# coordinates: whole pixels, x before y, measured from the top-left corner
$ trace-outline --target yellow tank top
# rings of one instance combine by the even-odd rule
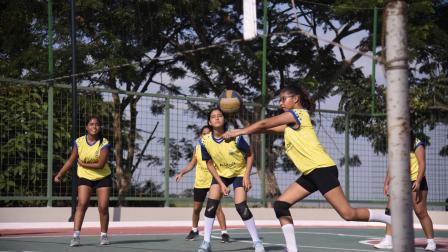
[[[216,139],[211,132],[201,138],[201,144],[202,160],[213,160],[219,176],[227,178],[231,178],[240,176],[244,176],[246,169],[246,163],[245,156],[249,150],[249,146],[242,136],[237,137],[234,139],[229,141],[225,141],[224,138]]]
[[[202,157],[201,148],[200,144],[197,144],[195,148],[195,156],[197,161],[195,175],[195,179],[194,188],[210,188],[212,179],[213,177],[209,171],[206,164],[206,161],[203,161]]]
[[[415,154],[415,150],[420,146],[425,146],[423,142],[420,140],[416,138],[414,144],[414,152],[413,150],[410,154],[410,171],[411,181],[415,181],[417,179],[419,168],[418,162],[417,158]]]
[[[109,148],[110,145],[107,139],[104,138],[100,146],[100,141],[97,141],[91,144],[87,143],[87,136],[83,136],[78,138],[75,142],[78,153],[78,158],[84,162],[97,162],[99,158],[100,152],[103,148]],[[91,169],[82,167],[78,163],[77,169],[77,173],[78,177],[83,178],[94,181],[102,179],[106,177],[111,174],[110,166],[106,163],[103,168],[99,169]]]
[[[289,111],[294,117],[300,128],[295,129],[290,126],[286,128],[284,133],[285,145],[285,149],[288,156],[292,161],[296,167],[302,174],[306,175],[318,168],[321,168],[335,166],[334,162],[324,149],[320,143],[314,130],[308,111],[303,109],[294,109]]]

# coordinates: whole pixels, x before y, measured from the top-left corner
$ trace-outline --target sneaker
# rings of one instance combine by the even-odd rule
[[[222,233],[221,238],[221,242],[223,243],[227,243],[225,242],[229,243],[230,241],[230,237],[228,233]]]
[[[436,251],[437,249],[436,243],[434,242],[430,242],[430,244],[429,242],[425,248],[425,251]]]
[[[265,252],[263,244],[261,241],[255,241],[253,247],[255,248],[255,252]]]
[[[192,229],[189,234],[185,237],[185,240],[195,240],[196,236],[197,238],[199,234],[198,235],[198,231],[194,232]]]
[[[392,245],[391,241],[384,238],[383,238],[380,242],[373,246],[376,248],[379,249],[392,249]]]
[[[213,251],[211,249],[210,243],[204,240],[200,246],[197,252],[209,252]]]
[[[81,245],[80,242],[80,237],[75,237],[70,241],[70,245],[68,246],[72,247],[76,247]]]
[[[109,245],[110,243],[109,239],[107,235],[102,235],[100,239],[100,245]]]

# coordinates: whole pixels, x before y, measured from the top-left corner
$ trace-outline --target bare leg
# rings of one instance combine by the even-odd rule
[[[434,237],[433,224],[427,210],[427,199],[428,191],[420,191],[420,193],[421,200],[417,203],[416,195],[417,197],[417,192],[412,192],[413,205],[414,211],[420,222],[422,226],[424,232],[427,239],[433,239]]]
[[[110,187],[100,187],[96,189],[96,192],[98,200],[98,209],[100,218],[101,232],[106,233],[107,233],[108,229],[109,221],[109,203]]]
[[[355,208],[351,207],[344,194],[340,186],[338,186],[325,194],[324,196],[327,200],[344,220],[351,221],[369,221],[369,210],[366,208]]]
[[[220,204],[217,210],[216,215],[217,218],[220,226],[221,230],[225,230],[227,229],[226,225],[226,221],[225,216],[222,209],[222,205]]]
[[[81,229],[86,210],[87,210],[90,199],[92,189],[89,186],[81,185],[79,186],[78,187],[78,201],[75,214],[74,221],[74,230],[76,231],[80,231]]]
[[[192,227],[197,229],[199,220],[200,216],[200,213],[202,209],[203,202],[200,202],[194,201],[194,204],[192,218]]]

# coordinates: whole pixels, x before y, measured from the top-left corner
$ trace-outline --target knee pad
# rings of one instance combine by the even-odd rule
[[[221,200],[216,200],[208,198],[207,203],[204,215],[209,218],[215,218],[217,209],[219,205],[220,201]]]
[[[283,201],[275,201],[274,204],[274,210],[277,218],[283,217],[286,216],[291,216],[289,209],[291,206],[291,204]]]
[[[391,216],[391,210],[389,208],[385,208],[385,214],[389,216]]]
[[[247,202],[246,201],[236,204],[235,205],[237,211],[241,217],[243,221],[245,221],[251,219],[253,216],[250,210],[247,205]]]

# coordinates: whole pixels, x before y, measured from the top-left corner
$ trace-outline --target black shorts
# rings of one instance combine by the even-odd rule
[[[92,189],[96,189],[102,187],[112,187],[112,180],[111,175],[108,176],[99,180],[97,180],[93,181],[85,178],[79,178],[78,181],[78,186],[83,185],[85,185],[91,187]]]
[[[301,186],[309,192],[312,193],[318,190],[320,191],[322,195],[335,188],[341,185],[338,180],[338,170],[336,166],[318,168],[314,170],[310,173],[306,175],[303,175],[296,180],[296,183]]]
[[[220,177],[223,182],[227,187],[231,184],[233,184],[233,188],[235,189],[239,187],[243,187],[243,177],[236,177],[230,178]],[[211,185],[212,184],[218,184],[216,180],[213,177]]]
[[[203,203],[205,199],[210,188],[195,188],[194,187],[193,192],[194,201],[197,202]]]
[[[422,179],[420,186],[420,191],[428,191],[428,186],[427,181],[425,175]],[[416,181],[412,181],[411,185],[412,187],[412,184]]]

